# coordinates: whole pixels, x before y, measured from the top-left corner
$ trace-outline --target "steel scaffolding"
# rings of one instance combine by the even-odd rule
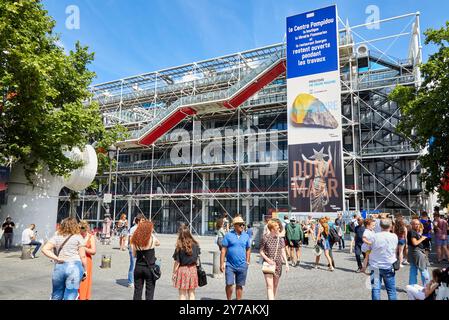
[[[115,219],[122,212],[127,213],[129,220],[140,211],[155,222],[157,232],[175,233],[180,222],[188,223],[196,234],[205,234],[214,230],[214,221],[226,211],[232,216],[239,213],[249,222],[259,221],[273,208],[288,209],[287,102],[285,72],[279,67],[274,74],[273,69],[285,60],[285,43],[270,46],[100,84],[92,87],[93,99],[99,103],[106,127],[120,123],[131,131],[131,139],[119,143],[118,164],[114,171],[114,191],[112,207]],[[345,196],[348,210],[374,209],[394,213],[408,214],[430,207],[418,178],[420,168],[417,158],[421,151],[414,150],[409,140],[398,133],[396,127],[400,118],[400,110],[396,104],[388,100],[388,93],[397,85],[420,86],[421,43],[418,12],[374,22],[381,25],[397,21],[404,21],[400,32],[367,40],[359,31],[368,24],[353,26],[340,21],[340,68],[341,72],[343,140],[345,167]],[[79,197],[78,216],[98,225],[103,219],[102,197],[108,184],[102,184],[98,190],[87,190]],[[406,59],[396,59],[386,50],[379,49],[378,44],[387,41],[391,43],[407,36],[411,39]],[[163,129],[166,118],[187,107],[193,110],[177,118]],[[140,138],[152,130],[164,130],[149,145]],[[65,216],[68,196],[64,190],[60,197],[60,214]],[[267,84],[257,86],[270,71],[273,79]],[[188,139],[183,139],[182,132],[188,132]],[[254,91],[244,92],[250,87],[258,87]],[[235,98],[239,94],[245,97]]]

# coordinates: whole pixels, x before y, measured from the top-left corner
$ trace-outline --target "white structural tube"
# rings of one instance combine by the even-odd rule
[[[47,170],[35,176],[35,186],[31,185],[27,180],[22,166],[17,166],[13,168],[8,186],[8,195],[7,204],[0,208],[0,222],[3,222],[7,216],[10,216],[15,224],[13,245],[21,245],[21,239],[22,231],[32,224],[36,224],[37,238],[38,241],[45,241],[53,235],[56,229],[59,193],[63,187],[67,187],[75,191],[80,191],[88,187],[94,179],[97,171],[98,164],[96,152],[92,146],[87,145],[82,152],[77,147],[65,154],[69,158],[83,161],[84,166],[72,172],[69,178],[65,179],[61,177],[51,175]]]

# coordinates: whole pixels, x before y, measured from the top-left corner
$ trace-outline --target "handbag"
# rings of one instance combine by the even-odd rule
[[[202,267],[200,258],[198,257],[199,264],[197,264],[198,285],[199,287],[203,287],[203,286],[207,285],[207,276],[205,271]]]
[[[155,280],[158,280],[161,276],[161,269],[159,265],[160,264],[155,264],[151,266],[149,266],[149,267],[152,274]]]
[[[400,264],[399,260],[396,260],[393,264],[393,269],[396,271],[400,270]]]
[[[276,264],[269,264],[268,262],[264,261],[262,265],[262,272],[265,274],[275,274],[276,266]],[[275,254],[274,261],[276,261],[277,253],[279,245],[279,235],[277,238],[277,244]]]
[[[148,268],[149,266],[150,271],[152,274],[155,281],[161,278],[161,269],[159,264],[157,264],[157,259],[154,265],[149,265],[147,260],[145,256],[143,256],[144,260],[147,264]],[[151,248],[153,240],[153,236],[151,236],[151,243],[150,248]],[[136,248],[142,251],[139,247]]]
[[[321,246],[317,243],[316,243],[314,247],[314,252],[315,256],[320,256],[323,252],[323,250]]]

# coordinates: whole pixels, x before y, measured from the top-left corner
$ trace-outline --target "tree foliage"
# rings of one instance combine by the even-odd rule
[[[439,50],[430,56],[427,62],[421,65],[423,83],[419,88],[398,86],[389,96],[401,107],[402,118],[398,127],[399,131],[411,138],[416,147],[422,150],[427,150],[419,159],[423,170],[421,178],[425,184],[425,188],[427,192],[437,191],[442,205],[449,205],[449,192],[442,189],[442,181],[449,172],[449,54],[449,21],[445,27],[437,30],[429,29],[424,33],[426,37],[425,45],[434,44]]]
[[[88,87],[95,76],[94,72],[88,71],[88,65],[94,60],[94,54],[89,52],[87,47],[76,43],[75,49],[66,54],[58,44],[59,36],[53,33],[55,22],[44,9],[40,0],[0,0],[0,164],[13,164],[19,162],[24,164],[27,176],[30,181],[31,174],[45,167],[54,175],[65,175],[82,164],[64,157],[64,151],[77,147],[83,148],[86,143],[95,141],[104,146],[106,142],[111,144],[122,136],[124,131],[117,128],[111,131],[105,131],[97,103],[86,103],[91,96]],[[102,154],[99,163],[103,163]]]

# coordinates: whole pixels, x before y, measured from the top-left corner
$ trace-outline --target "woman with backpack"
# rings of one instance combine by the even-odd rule
[[[135,259],[134,280],[134,291],[133,300],[142,300],[143,287],[145,286],[146,300],[153,300],[154,298],[155,285],[157,279],[153,271],[156,267],[155,247],[160,245],[159,241],[153,234],[154,227],[152,222],[148,221],[141,221],[134,233],[131,239],[132,252]]]

